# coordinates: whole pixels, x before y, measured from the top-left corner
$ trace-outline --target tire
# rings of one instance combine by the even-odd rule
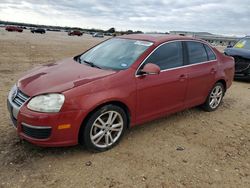
[[[202,106],[202,107],[205,111],[210,112],[215,111],[220,105],[223,99],[225,93],[225,89],[224,85],[220,82],[217,82],[213,87],[209,93],[208,97],[207,97],[206,101]]]
[[[84,144],[88,150],[94,151],[97,152],[101,152],[106,151],[118,144],[124,133],[128,123],[127,118],[127,116],[125,112],[121,107],[114,105],[107,105],[102,107],[93,113],[89,118],[85,126],[81,132],[80,142]]]

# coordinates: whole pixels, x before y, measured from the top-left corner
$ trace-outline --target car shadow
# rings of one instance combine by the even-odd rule
[[[36,161],[45,157],[62,157],[60,156],[69,157],[75,155],[80,155],[91,156],[94,152],[89,151],[83,146],[79,144],[75,146],[65,147],[41,147],[37,146],[13,136],[11,136],[9,144],[7,148],[8,152],[4,157],[5,165],[14,164],[20,166],[26,165],[32,161]],[[184,119],[196,116],[205,112],[198,107],[194,108],[188,109],[171,115],[165,116],[161,118],[136,126],[129,129],[126,132],[124,136],[125,138],[130,136],[134,137],[138,137],[145,132],[152,132],[156,129],[161,129],[161,128],[165,130],[173,126],[172,122],[181,121]],[[125,141],[126,142],[131,142],[123,139],[122,138],[121,142]],[[115,148],[113,149],[106,152],[112,152]],[[116,151],[123,148],[118,147]]]

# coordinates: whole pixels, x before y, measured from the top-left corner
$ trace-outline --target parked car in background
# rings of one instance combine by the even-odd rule
[[[45,29],[39,28],[35,28],[37,29],[33,29],[32,28],[31,33],[36,33],[45,34],[46,33]]]
[[[6,30],[10,32],[23,32],[23,29],[19,27],[15,26],[6,26],[5,29]]]
[[[91,36],[96,37],[103,38],[104,36],[104,34],[99,32],[95,33]]]
[[[68,35],[71,36],[82,36],[84,34],[80,31],[74,30],[76,31],[72,31],[68,32]]]
[[[37,145],[50,147],[75,145],[79,142],[84,144],[88,150],[103,151],[110,149],[118,143],[127,128],[192,107],[201,105],[205,111],[215,111],[221,103],[225,93],[232,83],[234,72],[234,59],[221,53],[206,42],[198,39],[186,37],[169,35],[159,35],[133,34],[121,36],[107,40],[79,55],[31,71],[17,81],[9,93],[7,103],[11,118],[20,138]]]
[[[237,42],[233,47],[229,46],[229,47],[225,49],[224,53],[227,55],[234,57],[235,61],[235,78],[238,79],[242,79],[250,81],[250,36],[246,37]]]

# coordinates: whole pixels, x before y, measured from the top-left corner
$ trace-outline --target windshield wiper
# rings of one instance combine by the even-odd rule
[[[102,69],[102,68],[92,62],[84,60],[83,62],[91,66],[91,67],[95,67],[101,69]]]

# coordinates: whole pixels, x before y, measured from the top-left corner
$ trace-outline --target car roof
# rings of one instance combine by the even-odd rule
[[[177,35],[161,34],[128,34],[130,35],[126,35],[118,36],[118,38],[129,39],[136,40],[149,41],[154,43],[157,44],[163,43],[168,41],[179,40],[189,40],[204,41],[196,38],[184,36]]]

